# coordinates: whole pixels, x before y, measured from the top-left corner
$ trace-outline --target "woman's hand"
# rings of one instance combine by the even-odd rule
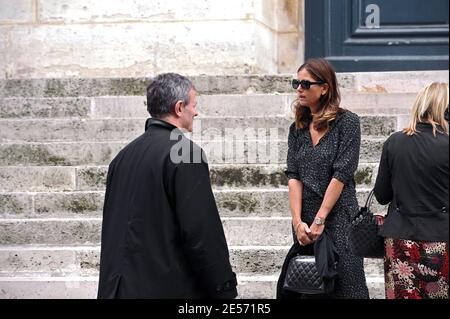
[[[315,224],[314,221],[310,227],[310,234],[309,236],[313,242],[317,240],[317,239],[323,232],[325,227],[322,223],[322,225]]]
[[[302,246],[310,244],[313,242],[310,237],[311,231],[307,224],[303,222],[299,222],[295,227],[295,231],[297,239],[300,245]]]

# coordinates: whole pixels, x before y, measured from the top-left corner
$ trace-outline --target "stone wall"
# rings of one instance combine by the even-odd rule
[[[191,75],[206,74],[211,75],[261,73],[292,73],[303,58],[303,36],[301,15],[304,0],[186,0],[180,1],[138,0],[0,0],[0,78],[98,77],[128,77],[151,76],[159,72],[173,71]]]

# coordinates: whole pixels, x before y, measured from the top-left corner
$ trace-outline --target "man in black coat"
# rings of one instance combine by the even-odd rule
[[[98,298],[235,298],[237,282],[229,261],[229,252],[211,186],[208,166],[202,149],[184,136],[180,129],[192,132],[194,118],[197,114],[195,89],[189,79],[177,74],[170,73],[157,76],[147,88],[147,107],[152,118],[147,120],[145,133],[130,143],[114,158],[109,167],[103,214]]]

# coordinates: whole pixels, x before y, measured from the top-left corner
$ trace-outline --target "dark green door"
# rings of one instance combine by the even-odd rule
[[[449,0],[305,0],[305,57],[324,57],[331,61],[339,72],[382,71],[426,70],[447,70],[449,59]]]

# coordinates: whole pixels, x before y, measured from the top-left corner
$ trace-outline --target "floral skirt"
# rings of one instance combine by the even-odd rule
[[[386,238],[385,241],[386,252],[384,260],[386,296],[387,299],[449,299],[449,242],[435,242],[415,241],[398,239]]]

